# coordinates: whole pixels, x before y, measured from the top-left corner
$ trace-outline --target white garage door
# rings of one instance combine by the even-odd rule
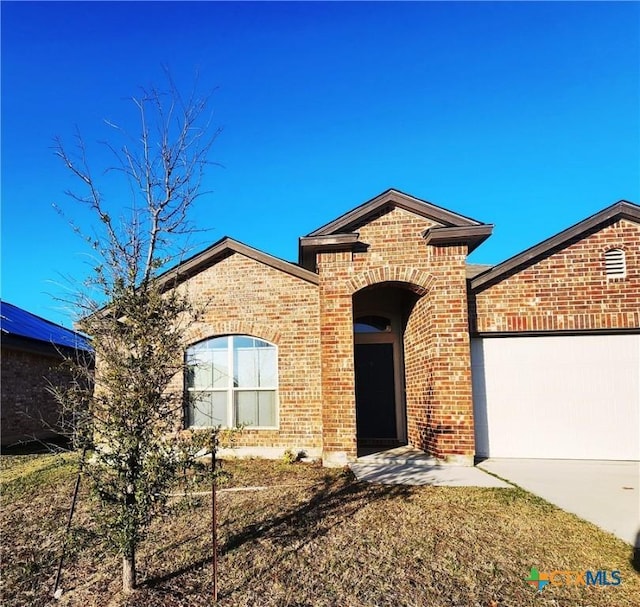
[[[536,458],[640,460],[640,335],[592,335],[588,336],[566,336],[479,338],[471,340],[476,449],[477,456]]]

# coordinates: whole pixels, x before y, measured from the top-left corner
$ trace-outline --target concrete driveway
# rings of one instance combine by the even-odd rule
[[[582,460],[504,459],[487,459],[477,466],[490,472],[598,526],[640,549],[640,462],[625,462]]]

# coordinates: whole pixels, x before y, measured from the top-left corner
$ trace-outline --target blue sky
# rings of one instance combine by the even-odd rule
[[[91,165],[97,170],[109,164],[97,142],[109,134],[104,118],[126,123],[134,116],[128,99],[143,85],[162,82],[162,65],[167,65],[180,86],[189,89],[197,71],[202,89],[217,89],[212,99],[215,124],[223,129],[210,157],[222,165],[209,171],[205,187],[213,192],[202,199],[192,218],[209,232],[200,236],[202,248],[226,234],[284,259],[297,260],[297,238],[391,187],[496,226],[493,236],[472,255],[471,262],[497,263],[622,198],[640,203],[640,4],[628,2],[423,2],[400,3],[142,2],[2,2],[2,298],[68,327],[72,314],[54,298],[65,295],[63,275],[81,278],[88,270],[83,244],[51,207],[58,202],[72,217],[81,211],[62,193],[73,183],[50,147],[56,135],[71,143],[76,124],[89,145]]]

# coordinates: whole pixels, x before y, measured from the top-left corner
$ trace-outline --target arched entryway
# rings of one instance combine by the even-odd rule
[[[412,310],[419,298],[409,284],[388,282],[364,288],[353,295],[354,363],[357,441],[359,451],[388,448],[407,444],[407,414],[405,388],[404,349],[404,331]]]

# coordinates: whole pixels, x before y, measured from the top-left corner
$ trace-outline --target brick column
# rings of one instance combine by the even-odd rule
[[[351,260],[351,251],[318,253],[318,266],[320,281],[320,312],[322,367],[323,443],[323,463],[328,466],[335,465],[343,465],[357,457],[355,390],[353,348],[352,296],[347,287],[347,280],[352,271]]]
[[[422,430],[421,448],[437,457],[451,462],[472,465],[475,451],[468,314],[465,272],[466,246],[452,246],[429,246],[430,266],[432,271],[438,278],[436,285],[429,293],[428,343],[426,361],[425,388],[427,426]]]

